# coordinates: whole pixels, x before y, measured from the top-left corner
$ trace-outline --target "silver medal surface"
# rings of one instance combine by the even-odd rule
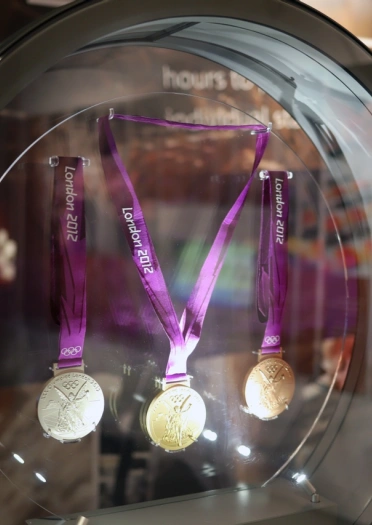
[[[75,441],[85,436],[94,430],[102,417],[104,406],[104,397],[100,386],[93,378],[83,373],[77,372],[67,372],[56,376],[49,381],[42,392],[38,405],[38,416],[41,426],[48,435],[60,441]]]

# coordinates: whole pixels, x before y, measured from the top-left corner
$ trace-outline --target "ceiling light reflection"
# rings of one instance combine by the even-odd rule
[[[306,475],[302,473],[295,477],[296,483],[300,484],[301,483],[307,479],[307,476]]]
[[[24,464],[25,462],[22,457],[21,458],[18,454],[14,453],[13,454],[14,459],[16,459],[19,463]]]
[[[217,433],[208,429],[207,429],[203,431],[203,435],[207,440],[212,441],[212,442],[217,440]]]
[[[248,447],[244,445],[241,445],[237,447],[237,451],[240,452],[238,453],[245,457],[249,457],[251,453],[251,449]]]
[[[37,472],[36,471],[35,475],[38,479],[44,483],[46,483],[47,480],[45,479],[43,475]]]
[[[135,393],[134,392],[133,397],[134,399],[140,402],[145,402],[146,400],[142,395]]]

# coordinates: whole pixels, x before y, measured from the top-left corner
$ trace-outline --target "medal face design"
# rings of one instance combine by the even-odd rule
[[[77,372],[66,372],[58,375],[50,380],[45,387],[41,395],[38,405],[38,416],[41,426],[47,434],[56,439],[62,441],[74,441],[83,437],[93,431],[101,419],[104,407],[104,397],[100,386],[93,378],[83,373]]]
[[[265,420],[275,418],[287,408],[294,395],[295,385],[294,375],[290,366],[282,359],[278,357],[269,357],[259,362],[249,373],[246,382],[244,392],[246,402],[249,409],[250,413],[261,419]]]
[[[200,395],[194,390],[187,386],[181,385],[175,385],[158,394],[151,403],[146,414],[146,419],[145,423],[147,432],[155,444],[169,451],[177,451],[182,450],[195,442],[201,433],[204,427],[206,418],[206,410],[204,402]]]

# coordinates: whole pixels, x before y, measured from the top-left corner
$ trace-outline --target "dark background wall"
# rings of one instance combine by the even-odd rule
[[[39,6],[29,5],[25,3],[25,0],[6,0],[1,2],[0,11],[0,41],[10,36],[23,27],[37,18],[50,11],[50,8]]]

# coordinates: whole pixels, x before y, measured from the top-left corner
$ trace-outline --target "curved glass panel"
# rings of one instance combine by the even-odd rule
[[[3,491],[2,507],[10,519],[32,519],[50,514],[58,516],[222,489],[244,489],[264,486],[280,476],[289,479],[304,469],[310,475],[316,470],[349,408],[348,393],[354,391],[368,338],[366,323],[371,242],[369,232],[370,94],[338,65],[308,45],[268,27],[235,21],[232,25],[196,19],[175,36],[165,36],[158,47],[141,47],[124,41],[150,30],[165,30],[171,20],[114,34],[61,61],[21,91],[1,113],[3,137],[1,162],[0,277],[2,352],[0,360],[0,463]],[[110,199],[99,156],[97,119],[110,111],[183,122],[222,125],[273,122],[272,133],[260,169],[292,171],[289,187],[289,277],[283,327],[283,355],[295,372],[296,391],[288,410],[273,421],[261,421],[246,413],[242,391],[245,375],[256,362],[265,326],[257,320],[255,287],[262,183],[256,175],[211,299],[200,342],[188,361],[192,385],[204,399],[207,411],[206,427],[197,442],[178,454],[169,454],[146,439],[140,424],[141,411],[163,376],[170,344],[145,294]],[[193,131],[114,121],[113,130],[121,156],[137,192],[177,314],[181,314],[223,218],[246,182],[254,159],[254,137],[244,131]],[[84,356],[87,372],[102,386],[106,409],[96,432],[76,443],[63,444],[44,436],[37,418],[37,401],[58,357],[58,326],[53,322],[50,305],[53,170],[48,161],[53,156],[83,157],[90,160],[84,171],[86,191],[87,265],[87,332]],[[370,391],[367,357],[363,390]],[[251,53],[242,55],[249,39]]]

